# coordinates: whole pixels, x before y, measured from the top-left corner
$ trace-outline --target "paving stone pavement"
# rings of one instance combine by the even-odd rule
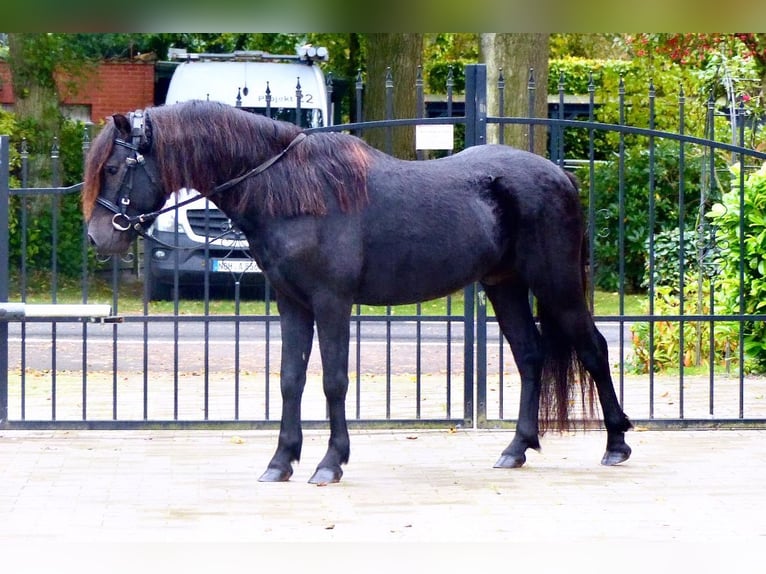
[[[448,566],[503,567],[531,562],[538,570],[553,557],[568,562],[578,556],[597,568],[618,560],[622,572],[634,567],[678,565],[682,570],[731,572],[736,559],[751,572],[762,568],[766,544],[766,430],[666,431],[634,431],[628,434],[634,457],[621,466],[608,468],[598,464],[606,441],[601,430],[543,436],[543,451],[530,453],[525,468],[514,470],[492,469],[492,465],[513,434],[507,430],[352,430],[352,454],[341,483],[319,487],[306,483],[325,450],[327,431],[306,430],[302,460],[290,483],[266,484],[256,482],[276,446],[276,431],[0,431],[0,555],[23,566],[36,559],[56,559],[58,572],[65,564],[82,572],[99,549],[125,567],[136,559],[175,549],[172,571],[202,548],[210,552],[217,570],[223,557],[260,548],[252,570],[268,556],[285,566],[331,553],[368,564],[376,551],[380,559],[400,557],[405,568],[414,564],[412,556],[450,557]],[[748,568],[752,559],[761,563],[755,570]],[[138,544],[143,553],[125,551]],[[59,553],[38,552],[50,546]]]

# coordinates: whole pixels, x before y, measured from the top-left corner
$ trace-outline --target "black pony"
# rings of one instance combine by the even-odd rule
[[[610,374],[606,342],[596,328],[585,302],[583,263],[583,219],[575,180],[552,162],[533,154],[497,144],[473,147],[447,158],[427,161],[401,161],[376,150],[353,136],[335,133],[305,133],[298,127],[211,102],[191,102],[149,109],[129,116],[115,115],[93,142],[86,164],[83,209],[92,243],[102,253],[121,253],[154,217],[169,195],[182,187],[197,189],[212,200],[247,235],[251,253],[275,290],[283,338],[281,365],[282,417],[277,449],[261,481],[286,481],[302,451],[301,400],[316,323],[330,423],[329,447],[309,482],[339,482],[350,451],[344,400],[348,385],[349,319],[353,304],[402,304],[443,297],[473,282],[480,282],[494,308],[500,326],[511,347],[522,381],[519,417],[514,437],[494,466],[508,468],[523,466],[527,448],[539,449],[538,435],[547,428],[567,428],[575,387],[580,389],[584,409],[593,405],[593,382],[598,393],[608,436],[602,463],[610,466],[627,460],[631,451],[623,435],[632,426],[618,403]],[[536,296],[540,330],[536,325],[529,303],[529,290]]]

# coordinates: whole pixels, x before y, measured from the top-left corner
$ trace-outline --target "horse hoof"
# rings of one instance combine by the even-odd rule
[[[323,485],[340,482],[342,475],[342,470],[339,468],[318,468],[308,482],[311,484]]]
[[[277,468],[269,467],[261,476],[258,480],[261,482],[285,482],[289,480],[292,474],[292,470],[285,470]]]
[[[523,453],[519,456],[509,455],[502,455],[497,461],[494,466],[494,468],[519,468],[523,466],[526,461],[526,457]]]
[[[628,445],[623,445],[620,449],[610,450],[606,451],[600,463],[605,466],[612,466],[617,465],[629,459],[632,451]]]

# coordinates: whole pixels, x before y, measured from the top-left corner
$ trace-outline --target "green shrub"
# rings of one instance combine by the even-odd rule
[[[634,146],[625,150],[623,187],[624,195],[624,291],[639,292],[645,284],[645,271],[647,264],[647,243],[649,231],[649,204],[650,160],[649,151],[646,147]],[[619,179],[620,162],[615,159],[604,164],[596,165],[594,174],[595,214],[595,244],[591,247],[594,251],[596,266],[594,275],[596,286],[602,290],[615,291],[621,288],[619,272],[620,250],[619,223],[620,216]],[[655,233],[679,228],[678,201],[680,181],[679,157],[679,143],[669,140],[657,140],[654,149],[654,167]],[[699,200],[700,168],[705,158],[699,150],[687,147],[684,168],[684,197],[687,207],[687,225],[691,225],[696,217]],[[587,205],[589,194],[589,171],[585,168],[579,172],[583,202]]]
[[[653,283],[655,287],[666,286],[678,289],[680,285],[681,260],[680,255],[680,232],[676,227],[671,229],[654,233],[654,254]],[[701,265],[703,273],[709,275],[713,270],[717,256],[713,242],[706,236],[708,232],[702,229],[702,238],[695,229],[688,229],[684,231],[683,258],[685,275],[687,279],[693,277],[695,281]],[[647,257],[642,288],[648,289],[650,285],[649,252],[649,243],[648,238],[645,246]]]
[[[81,213],[79,192],[61,196],[41,195],[36,197],[11,195],[9,218],[9,255],[11,270],[21,269],[22,260],[28,270],[50,270],[53,260],[53,212],[57,212],[57,230],[56,263],[58,272],[65,275],[76,275],[81,272],[83,264],[90,265],[94,262],[92,253],[83,263],[83,221]],[[12,187],[20,187],[22,180],[20,150],[22,139],[27,141],[29,175],[26,187],[51,186],[53,176],[51,150],[55,140],[53,134],[44,130],[36,121],[17,122],[0,117],[10,129],[12,155],[11,168]],[[58,172],[61,185],[70,186],[83,180],[83,144],[84,125],[80,122],[69,121],[61,118],[57,143],[59,157]],[[22,224],[22,211],[26,211],[26,230]]]
[[[720,274],[717,288],[721,293],[723,312],[735,314],[762,314],[766,313],[766,214],[766,163],[760,169],[744,178],[744,188],[740,184],[739,165],[731,167],[733,177],[731,189],[723,194],[720,202],[713,205],[708,214],[709,219],[717,228],[717,239],[720,251]],[[744,325],[744,351],[751,369],[758,372],[766,372],[766,321],[746,321]],[[740,262],[742,262],[743,281],[740,285]],[[744,245],[740,245],[740,231]]]
[[[711,357],[710,338],[711,323],[703,321],[684,321],[683,326],[683,351],[681,347],[681,325],[680,321],[663,320],[654,322],[654,334],[653,349],[650,345],[650,324],[646,322],[636,323],[632,326],[633,356],[629,368],[640,375],[649,372],[651,363],[650,358],[653,350],[654,368],[655,372],[679,367],[682,360],[684,367],[707,365]],[[727,322],[714,323],[714,330],[712,358],[716,365],[729,366],[736,363],[738,342],[738,330],[735,323]],[[701,291],[697,276],[688,275],[685,283],[684,314],[710,314],[710,279],[703,280]],[[681,307],[678,286],[662,285],[655,290],[654,308],[654,316],[667,316],[680,315]],[[649,313],[648,302],[644,312]]]
[[[636,72],[636,62],[627,60],[604,60],[572,57],[549,60],[548,83],[548,94],[559,94],[559,82],[563,74],[565,94],[585,95],[589,93],[589,87],[592,79],[594,88],[600,90],[604,85],[604,78],[632,74]]]

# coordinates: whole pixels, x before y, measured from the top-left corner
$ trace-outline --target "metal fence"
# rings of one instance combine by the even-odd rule
[[[55,148],[51,188],[32,188],[22,179],[21,188],[9,188],[9,139],[0,139],[0,362],[0,420],[5,428],[161,428],[225,426],[255,428],[276,427],[280,414],[279,373],[280,344],[278,315],[267,285],[262,302],[247,298],[235,277],[232,297],[224,310],[208,280],[196,299],[183,298],[159,305],[144,298],[141,244],[126,261],[93,262],[83,230],[78,246],[61,254],[61,199],[77,196],[80,186],[60,187]],[[609,343],[615,381],[625,411],[641,425],[682,426],[766,425],[766,379],[748,373],[744,348],[748,331],[766,318],[763,314],[717,309],[718,267],[695,265],[690,253],[714,252],[717,231],[701,219],[697,234],[687,239],[686,166],[702,165],[709,188],[717,171],[716,156],[727,152],[739,168],[741,189],[746,173],[766,155],[744,146],[745,113],[740,113],[739,141],[729,143],[684,134],[685,97],[678,97],[678,132],[654,130],[654,93],[648,94],[650,124],[643,128],[622,122],[628,101],[622,91],[616,98],[622,121],[612,125],[594,121],[597,104],[592,90],[586,118],[565,118],[563,90],[550,118],[504,116],[502,83],[488,87],[484,65],[466,67],[465,114],[453,116],[451,91],[446,94],[444,117],[425,118],[421,83],[418,87],[418,117],[329,126],[319,129],[363,133],[369,130],[440,124],[464,127],[465,147],[487,142],[488,126],[513,124],[545,126],[551,159],[578,172],[585,191],[590,250],[589,273],[592,287],[598,282],[600,269],[610,268],[616,279],[616,314],[603,314],[596,302],[595,316]],[[348,416],[351,426],[513,426],[518,408],[519,383],[514,364],[478,285],[464,291],[436,303],[375,309],[358,306],[352,318]],[[644,292],[645,309],[629,311],[631,224],[639,212],[646,215],[646,260],[649,280]],[[321,390],[319,352],[312,352],[302,414],[307,426],[325,425],[326,409]],[[658,158],[664,142],[673,142],[677,151],[676,199],[657,198],[658,181],[665,176]],[[617,173],[615,189],[599,189],[601,173],[595,142],[609,132],[617,141],[617,156],[609,161]],[[30,222],[49,217],[50,268],[44,273],[27,269],[27,261],[41,249]],[[631,193],[626,145],[628,139],[648,157],[641,202]],[[658,224],[661,217],[675,217],[681,232],[670,250],[678,272],[674,287],[666,284],[667,259]],[[667,289],[684,292],[691,283],[687,271],[700,267],[700,306],[683,303],[670,310],[660,303]],[[566,141],[573,132],[587,143],[585,157],[570,157]],[[731,342],[722,360],[717,346],[717,326],[726,326]],[[492,116],[487,109],[487,90],[498,89],[500,108]],[[645,372],[636,372],[637,343],[645,350]],[[599,258],[614,243],[615,260]],[[686,347],[693,337],[699,342],[691,357]],[[715,123],[716,106],[708,105],[709,123]],[[739,235],[744,241],[745,221],[740,217]],[[534,148],[535,130],[529,129],[529,147]],[[607,195],[615,213],[601,206]],[[530,111],[535,86],[530,82]],[[618,223],[603,222],[605,214]]]

